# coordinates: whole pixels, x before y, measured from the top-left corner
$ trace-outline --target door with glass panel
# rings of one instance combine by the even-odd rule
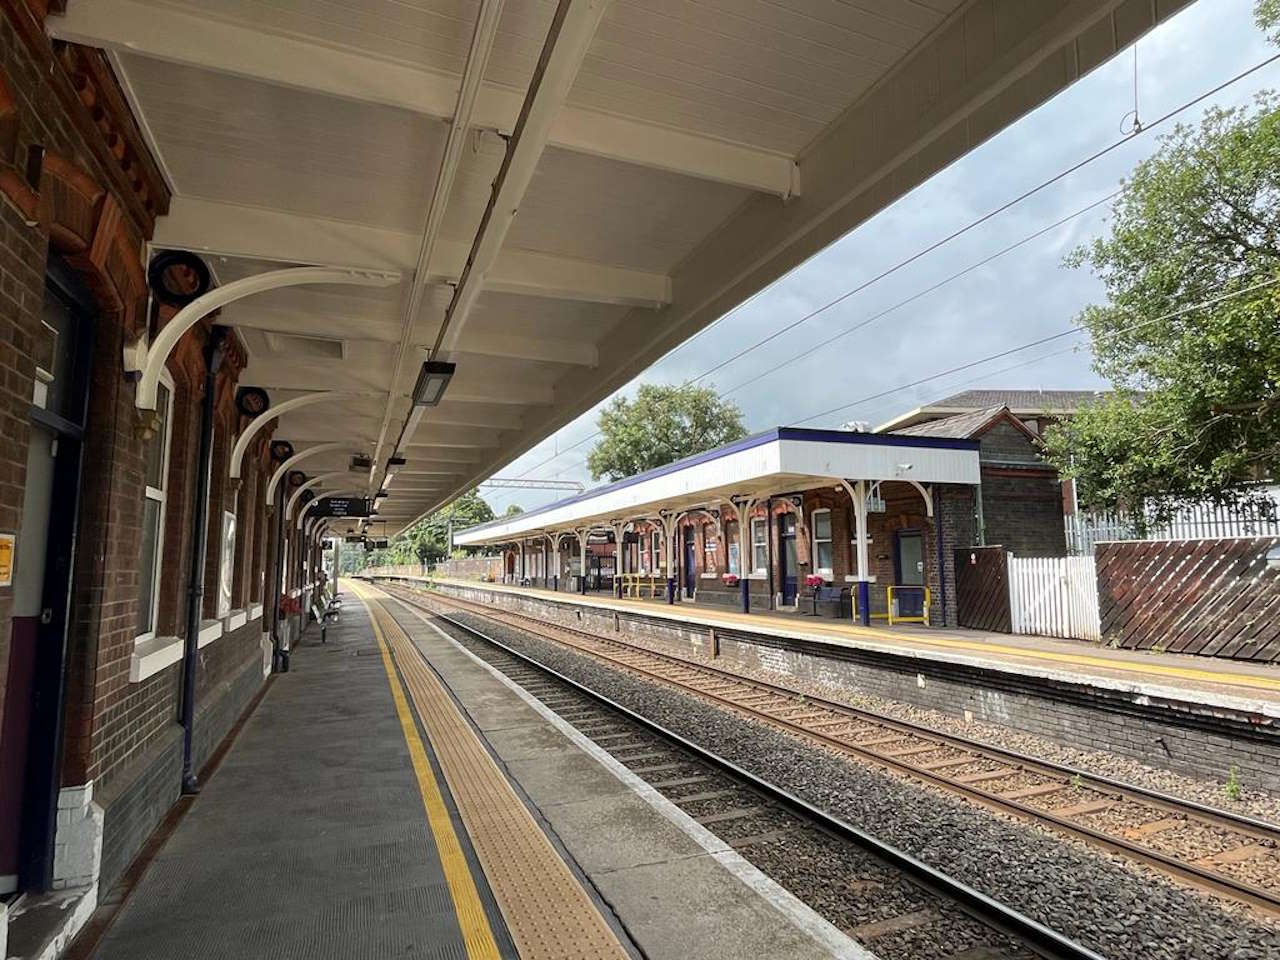
[[[796,516],[792,513],[786,513],[778,516],[779,571],[782,605],[790,606],[795,604],[798,590],[796,541]]]
[[[0,893],[46,889],[51,881],[56,804],[59,790],[64,713],[65,666],[79,506],[82,448],[85,431],[94,311],[91,296],[60,263],[50,262],[40,324],[33,342],[35,378],[28,419],[28,440],[23,509],[13,542],[12,623],[0,741]]]

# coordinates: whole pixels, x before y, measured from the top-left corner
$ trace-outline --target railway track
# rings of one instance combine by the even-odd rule
[[[1280,914],[1280,827],[1143,788],[846,705],[621,640],[432,592],[430,602],[485,618],[575,650],[655,682],[665,684],[855,759],[873,763],[1140,862],[1213,895],[1228,897],[1276,917]],[[397,587],[388,592],[420,603],[423,592]]]
[[[434,615],[461,632],[465,644],[803,902],[884,960],[935,956],[969,960],[1104,960],[1098,953],[928,865],[518,651],[423,600],[396,590],[385,590],[396,599]]]

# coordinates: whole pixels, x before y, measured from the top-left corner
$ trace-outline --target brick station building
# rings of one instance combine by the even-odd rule
[[[0,725],[0,895],[63,891],[59,914],[83,917],[121,874],[179,796],[186,738],[196,772],[258,692],[271,666],[276,517],[265,509],[265,488],[289,447],[273,443],[271,424],[256,432],[244,455],[239,484],[229,479],[228,456],[254,410],[237,397],[246,352],[238,336],[205,319],[185,332],[163,364],[154,412],[138,410],[123,361],[128,347],[153,341],[202,281],[200,263],[177,261],[154,277],[170,301],[149,294],[144,255],[157,218],[166,212],[169,195],[102,52],[48,39],[41,0],[5,0],[0,18]],[[211,464],[198,638],[187,645],[202,406],[214,353]],[[283,590],[291,595],[316,577],[317,548],[290,522]],[[194,677],[192,723],[182,723],[187,661]]]

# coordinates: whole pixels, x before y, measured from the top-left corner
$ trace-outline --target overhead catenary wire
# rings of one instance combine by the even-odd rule
[[[1277,53],[1192,99],[1170,110],[1149,124],[1143,125],[1055,174],[920,250],[757,341],[717,364],[697,379],[705,377],[761,347],[862,291],[894,274],[945,245],[959,238],[1010,209],[1020,204],[1085,167],[1165,123],[1179,114],[1280,58]]]
[[[1086,331],[1086,326],[1075,325],[1068,329],[955,366],[943,371],[836,406],[793,422],[798,425],[810,422],[867,402],[957,373],[1047,343]],[[1102,335],[1106,338],[1114,338],[1152,324],[1167,321],[1280,283],[1280,277],[1273,277],[1268,280],[1237,290],[1182,307],[1174,311],[1140,321]]]
[[[712,374],[859,293],[891,276],[915,262],[1040,193],[1139,137],[1152,131],[1174,118],[1263,69],[1280,59],[1280,53],[1275,53],[1219,83],[1207,90],[1167,111],[1154,120],[1134,128],[1127,134],[1069,166],[948,234],[825,303],[779,329],[758,340],[700,374],[683,382],[686,384],[696,382]],[[566,453],[599,436],[602,432],[597,429],[573,444],[562,449],[519,474],[520,478],[526,477]],[[755,293],[679,346],[676,350],[687,346],[712,327],[744,307],[782,280],[784,276]],[[1044,341],[1035,341],[979,361],[975,361],[973,365],[1033,347]],[[963,364],[960,368],[915,382],[909,386],[917,385],[969,367]],[[833,409],[839,410],[865,402],[865,398]],[[796,422],[803,423],[827,414],[820,414]],[[721,396],[742,388],[746,384],[741,384]],[[1009,250],[1005,250],[992,255],[996,258]],[[1086,208],[1076,213],[1076,217],[1090,209]],[[909,387],[901,387],[887,392],[891,393]],[[1031,241],[1032,236],[1014,246]],[[1065,332],[1048,339],[1069,335]],[[1097,202],[1106,202],[1107,197]],[[1053,229],[1052,225],[1044,231]]]
[[[807,348],[767,370],[720,393],[720,397],[726,397],[849,335],[955,281],[1097,208],[1120,195],[1119,189],[1106,195],[964,268],[855,324]],[[709,374],[702,374],[697,380]]]

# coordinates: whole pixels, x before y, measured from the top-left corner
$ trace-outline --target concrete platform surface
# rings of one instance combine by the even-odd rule
[[[382,665],[373,643],[369,619],[359,604],[348,604],[324,646],[318,645],[318,631],[293,655],[291,672],[279,675],[220,766],[141,879],[97,949],[100,960],[162,960],[210,958],[321,960],[325,958],[387,957],[450,960],[469,956]],[[482,874],[473,872],[500,957],[516,956]]]
[[[743,957],[796,958],[839,957],[849,960],[874,960],[873,955],[793,897],[576,730],[432,625],[420,612],[388,598],[383,601],[457,698],[514,781],[522,788],[587,879],[610,905],[647,958],[738,960]]]
[[[149,866],[97,947],[99,960],[399,958],[450,960],[518,957],[512,925],[467,831],[463,795],[451,793],[447,753],[434,743],[431,713],[403,711],[417,700],[392,691],[415,685],[401,646],[394,662],[362,601],[348,592],[340,621],[320,646],[318,632],[296,649],[289,674],[279,675],[208,783]],[[415,613],[383,595],[378,601],[408,635],[413,657],[422,656],[448,691],[449,702],[500,769],[627,953],[652,960],[729,960],[751,955],[790,960],[875,960],[872,955],[793,898],[554,714]],[[448,853],[416,772],[411,729],[419,732],[493,939],[477,948],[476,923],[456,894],[457,858]]]

